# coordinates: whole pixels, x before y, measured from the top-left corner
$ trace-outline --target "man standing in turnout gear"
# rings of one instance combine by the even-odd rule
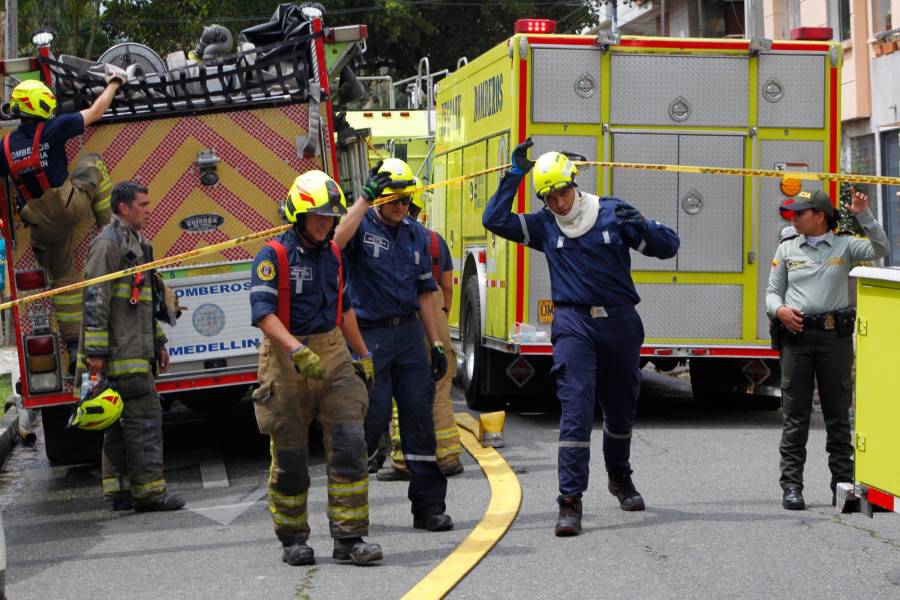
[[[156,367],[165,372],[170,358],[165,348],[166,338],[155,316],[150,272],[143,272],[86,287],[83,293],[84,310],[82,344],[88,370],[93,374],[105,374],[112,388],[121,394],[124,406],[122,419],[105,430],[102,457],[102,482],[104,494],[113,504],[113,510],[161,511],[180,509],[185,503],[180,497],[168,493],[163,471],[163,445],[160,401],[154,383]],[[121,182],[114,187],[111,195],[112,219],[99,233],[90,246],[85,267],[85,276],[90,279],[146,263],[151,260],[152,249],[138,232],[144,226],[150,203],[147,188],[132,182]]]
[[[464,468],[459,458],[462,452],[459,431],[455,421],[453,404],[450,395],[453,379],[457,373],[456,352],[449,335],[448,316],[452,301],[452,277],[453,265],[449,249],[444,239],[434,230],[427,229],[429,236],[429,250],[432,262],[432,276],[439,288],[434,292],[435,312],[439,335],[447,353],[448,370],[436,385],[433,413],[436,441],[436,456],[439,468],[447,477],[463,473]],[[381,469],[376,476],[379,481],[409,480],[409,472],[406,467],[401,446],[401,434],[398,421],[396,403],[394,403],[391,425],[392,464]],[[409,216],[418,220],[423,207],[422,182],[416,177],[416,189],[409,207]],[[430,349],[425,338],[426,352]]]
[[[321,425],[327,462],[328,518],[334,543],[333,558],[363,564],[382,559],[382,547],[362,540],[368,533],[368,477],[364,422],[368,404],[366,387],[373,379],[372,358],[360,333],[346,290],[344,265],[340,250],[332,240],[336,223],[346,212],[342,190],[326,173],[314,170],[299,175],[292,184],[282,214],[294,226],[261,249],[252,266],[250,296],[252,323],[265,334],[259,357],[259,385],[253,396],[259,431],[270,436],[271,465],[269,479],[269,506],[277,536],[283,547],[282,561],[294,566],[314,564],[314,550],[306,544],[310,533],[307,512],[307,498],[310,482],[308,467],[308,431],[314,419]],[[348,342],[358,359],[352,360],[347,348]]]
[[[822,191],[802,192],[784,201],[780,208],[782,217],[792,222],[796,234],[781,240],[773,258],[766,295],[767,312],[777,328],[772,339],[780,339],[780,363],[782,375],[783,432],[780,445],[780,483],[783,492],[782,507],[788,510],[804,510],[806,505],[802,494],[804,469],[814,389],[818,388],[826,430],[826,448],[831,476],[832,503],[837,483],[854,481],[852,440],[849,413],[852,400],[853,334],[856,323],[855,309],[849,308],[848,287],[849,272],[855,262],[876,260],[888,254],[891,242],[868,208],[868,197],[852,189],[852,202],[848,207],[869,239],[833,234],[838,224],[838,215],[828,194]]]
[[[406,215],[415,185],[413,172],[403,160],[392,158],[377,163],[371,171],[363,190],[365,198],[359,198],[337,228],[335,239],[339,246],[347,248],[351,298],[367,346],[372,350],[375,369],[375,389],[370,395],[365,427],[369,455],[374,455],[391,418],[391,400],[396,398],[400,428],[403,433],[401,445],[410,476],[408,495],[412,505],[413,527],[433,531],[450,530],[453,526],[452,519],[445,512],[446,478],[437,464],[435,431],[432,413],[436,381],[443,377],[447,369],[447,357],[436,326],[434,292],[436,287],[432,274],[427,230]],[[398,198],[373,208],[368,205],[383,195],[404,194]],[[426,334],[430,344],[430,366],[422,350],[422,339]]]
[[[562,410],[558,451],[559,515],[555,530],[557,536],[577,535],[581,531],[582,495],[588,486],[590,446],[595,404],[598,399],[603,412],[603,451],[610,493],[617,497],[623,511],[644,510],[644,500],[634,487],[629,459],[632,432],[640,386],[640,350],[644,337],[643,324],[634,307],[640,300],[631,277],[630,249],[664,260],[677,254],[680,239],[670,228],[645,218],[633,207],[617,198],[599,197],[576,188],[577,168],[566,155],[556,151],[541,155],[536,162],[527,158],[527,151],[532,145],[530,138],[513,150],[511,169],[506,172],[483,214],[483,226],[496,234],[546,254],[555,309],[551,335],[554,363],[552,370]],[[530,214],[512,214],[512,203],[524,175],[533,168],[534,189],[546,208]]]
[[[0,175],[9,176],[18,191],[18,206],[22,220],[30,229],[30,243],[38,264],[47,271],[52,287],[61,287],[81,281],[81,274],[76,270],[73,259],[73,232],[76,226],[92,214],[98,227],[103,227],[110,219],[111,181],[99,154],[85,154],[77,162],[70,177],[65,145],[68,140],[82,134],[86,127],[98,121],[111,104],[115,94],[126,78],[124,71],[109,77],[107,87],[89,108],[76,113],[53,116],[57,99],[47,86],[36,80],[23,81],[14,88],[9,105],[10,115],[21,119],[21,125],[5,137],[0,155]],[[80,289],[69,293],[55,295],[51,299],[60,334],[69,354],[69,374],[73,373],[82,313]]]

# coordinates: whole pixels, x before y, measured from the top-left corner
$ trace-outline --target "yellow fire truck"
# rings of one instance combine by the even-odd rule
[[[530,136],[534,140],[533,157],[552,149],[577,153],[589,160],[835,172],[838,165],[839,133],[840,47],[832,42],[620,37],[611,35],[556,35],[553,21],[519,20],[514,35],[446,77],[438,86],[434,176],[436,183],[508,163],[511,148]],[[776,207],[782,201],[777,180],[584,167],[577,180],[582,190],[625,199],[649,217],[675,228],[682,240],[678,256],[664,262],[633,255],[634,278],[642,301],[638,307],[647,331],[642,356],[664,371],[688,360],[695,396],[702,401],[725,397],[727,391],[779,396],[777,352],[771,349],[764,300],[770,262],[782,227]],[[450,320],[462,342],[461,376],[469,406],[484,409],[516,397],[547,393],[550,352],[549,329],[553,314],[547,265],[543,255],[486,233],[481,223],[482,209],[497,186],[500,173],[495,171],[435,191],[430,204],[431,225],[447,239],[454,259],[454,301]],[[521,213],[543,208],[529,184],[522,184],[514,209]]]
[[[281,225],[279,205],[296,174],[311,169],[323,169],[337,177],[339,160],[333,136],[331,83],[362,50],[366,26],[325,27],[321,19],[312,17],[296,37],[254,47],[243,43],[238,54],[202,63],[186,62],[183,51],[162,61],[151,49],[132,43],[127,50],[128,60],[141,65],[145,74],[126,84],[102,120],[66,146],[70,161],[86,151],[102,155],[113,182],[136,180],[148,187],[152,210],[142,234],[151,242],[158,259]],[[250,265],[262,242],[229,248],[202,258],[202,264],[179,265],[160,272],[186,310],[173,328],[164,324],[171,361],[168,372],[159,376],[157,386],[166,402],[205,390],[221,404],[225,398],[237,398],[255,381],[260,332],[251,326],[249,305]],[[74,399],[71,379],[65,378],[65,362],[50,301],[45,299],[14,307],[13,316],[20,363],[20,381],[15,385],[25,407],[42,409],[47,454],[52,462],[75,462],[93,457],[97,441],[89,433],[64,427]],[[38,78],[54,87],[62,112],[78,110],[91,102],[104,82],[90,71],[94,64],[76,57],[54,56],[49,45],[39,47],[37,57],[0,61],[0,72],[16,79]],[[48,289],[48,278],[35,259],[29,243],[29,230],[20,219],[11,185],[5,185],[0,200],[13,300]],[[76,233],[74,257],[80,270],[96,230],[93,224],[83,223]]]

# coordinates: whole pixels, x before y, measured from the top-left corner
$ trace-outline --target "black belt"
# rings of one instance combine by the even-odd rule
[[[408,314],[381,319],[372,320],[357,318],[358,324],[361,329],[388,328],[395,328],[410,321],[416,317],[416,313],[408,313]]]
[[[841,327],[842,321],[855,321],[855,309],[849,308],[824,313],[814,314],[803,314],[803,325],[804,329],[816,329],[826,331],[836,331]]]
[[[629,305],[625,304],[621,305],[595,306],[567,303],[555,303],[556,309],[563,309],[572,310],[581,314],[594,318],[616,317],[632,313],[634,309],[633,305]]]

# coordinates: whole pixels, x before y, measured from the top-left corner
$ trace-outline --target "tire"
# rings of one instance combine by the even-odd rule
[[[66,465],[99,462],[102,445],[103,436],[101,432],[87,431],[77,428],[68,428],[67,423],[72,410],[72,405],[65,405],[42,408],[41,413],[46,456],[52,465]]]
[[[461,339],[464,358],[460,376],[461,386],[464,392],[467,406],[471,409],[481,411],[489,411],[502,408],[502,404],[496,398],[482,392],[482,378],[486,376],[485,369],[487,349],[482,346],[481,313],[477,277],[470,277],[465,284],[463,292]]]
[[[690,379],[693,398],[696,405],[702,407],[711,407],[717,404],[720,394],[717,372],[715,361],[704,359],[690,359],[689,363]]]

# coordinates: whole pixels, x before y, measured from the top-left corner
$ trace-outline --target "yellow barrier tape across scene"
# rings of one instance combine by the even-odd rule
[[[484,517],[464,541],[448,556],[403,596],[403,600],[427,600],[444,598],[483,558],[505,534],[517,516],[521,505],[522,491],[517,478],[509,465],[495,449],[482,447],[478,440],[478,424],[469,413],[457,413],[455,417],[460,429],[460,439],[467,451],[475,458],[487,477],[491,490],[491,497]]]
[[[900,185],[900,177],[894,177],[837,173],[783,171],[777,170],[639,163],[596,161],[574,161],[576,165],[639,170],[732,176],[828,181],[882,185]],[[169,257],[85,281],[39,293],[0,304],[0,310],[85,288],[96,283],[107,281],[153,269],[173,265],[182,261],[210,254],[286,231],[292,225],[286,224],[230,240]],[[504,164],[419,187],[416,191],[426,191],[447,186],[494,172],[508,169],[511,164]],[[387,203],[407,194],[394,194],[377,199],[371,206]]]

